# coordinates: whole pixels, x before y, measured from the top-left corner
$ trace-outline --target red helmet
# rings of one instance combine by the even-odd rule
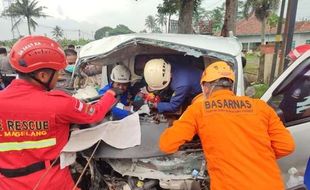
[[[10,62],[13,68],[23,73],[30,73],[37,70],[45,68],[53,69],[57,71],[62,69],[67,66],[65,55],[59,44],[51,39],[44,36],[26,36],[17,41],[12,48],[10,52]]]
[[[310,44],[305,44],[303,45],[297,46],[295,49],[291,50],[287,56],[287,57],[290,61],[290,63],[294,62],[296,60],[307,51],[310,50]]]

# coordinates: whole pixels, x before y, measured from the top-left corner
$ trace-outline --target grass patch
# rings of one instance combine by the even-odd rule
[[[255,96],[254,94],[253,98],[260,98],[266,91],[269,87],[267,84],[254,84],[253,86],[255,89]]]
[[[252,53],[253,54],[246,54],[245,57],[247,61],[247,63],[251,63],[255,62],[258,57],[256,54]]]
[[[245,68],[244,67],[244,72],[249,74],[253,74],[257,75],[258,71],[258,64],[247,64]]]
[[[246,54],[246,57],[245,55],[247,62],[245,69],[244,67],[244,72],[246,73],[258,75],[257,74],[259,66],[259,56],[257,54],[253,53],[251,54]]]

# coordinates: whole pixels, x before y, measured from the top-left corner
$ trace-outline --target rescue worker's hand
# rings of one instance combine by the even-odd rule
[[[144,104],[144,100],[142,99],[138,100],[137,100],[132,103],[133,107],[133,110],[136,111],[140,109]]]
[[[107,92],[112,93],[116,98],[120,98],[119,97],[122,93],[123,95],[123,91],[117,88],[112,88],[107,91]]]
[[[152,102],[148,102],[149,108],[152,109],[157,109],[157,103]]]

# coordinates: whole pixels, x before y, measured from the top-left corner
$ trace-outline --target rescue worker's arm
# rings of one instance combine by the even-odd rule
[[[63,103],[66,103],[58,116],[62,120],[65,122],[80,124],[86,124],[95,123],[100,121],[104,118],[106,114],[112,107],[116,102],[115,94],[111,91],[107,91],[100,99],[96,104],[90,104],[84,103],[77,99],[69,96],[65,99],[68,99]]]
[[[190,92],[191,89],[190,86],[180,86],[182,87],[178,87],[174,92],[174,96],[173,94],[169,102],[161,102],[157,104],[157,108],[159,113],[168,112],[176,112],[184,102],[187,96]]]
[[[166,153],[173,153],[177,151],[181,145],[185,143],[186,141],[190,141],[196,133],[197,123],[197,117],[194,112],[195,108],[191,106],[190,106],[177,121],[174,122],[172,127],[168,128],[161,134],[159,144],[160,150]]]
[[[294,139],[293,138],[289,131],[285,127],[280,119],[274,110],[269,106],[265,103],[269,118],[268,123],[268,132],[270,137],[271,143],[271,145],[274,151],[275,155],[277,159],[287,155],[293,152],[295,147]]]
[[[121,104],[122,108],[118,107],[117,105],[112,108],[111,111],[113,115],[114,118],[115,116],[115,119],[124,119],[122,118],[126,117],[131,114],[131,112],[124,109],[124,104],[119,103],[117,104]]]

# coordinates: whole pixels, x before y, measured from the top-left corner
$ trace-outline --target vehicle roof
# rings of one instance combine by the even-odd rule
[[[168,34],[146,33],[132,33],[134,34],[129,34],[113,36],[103,38],[89,43],[82,47],[79,57],[84,58],[104,54],[111,52],[128,43],[132,43],[137,42],[137,43],[156,44],[161,44],[162,46],[166,46],[163,44],[170,44],[167,46],[179,45],[202,50],[207,50],[231,55],[236,56],[240,54],[242,47],[240,42],[234,37],[219,37],[206,35],[188,34]]]

